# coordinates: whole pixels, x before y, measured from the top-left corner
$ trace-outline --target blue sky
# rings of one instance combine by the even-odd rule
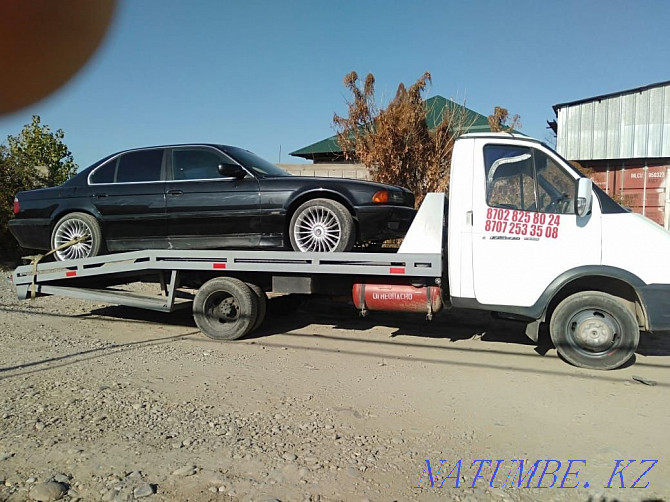
[[[80,169],[112,152],[132,147],[179,142],[217,142],[246,147],[273,162],[288,162],[301,162],[287,153],[332,135],[332,113],[345,113],[348,95],[341,81],[351,69],[363,76],[370,72],[376,76],[378,97],[386,104],[393,96],[399,82],[411,84],[426,70],[434,79],[426,98],[438,94],[461,102],[487,116],[497,104],[521,116],[524,134],[547,140],[546,121],[555,118],[551,105],[670,80],[670,2],[664,0],[470,1],[377,0],[211,1],[140,0],[120,2],[108,35],[91,61],[67,85],[48,98],[21,111],[0,118],[0,139],[19,132],[35,113],[54,130],[60,127]]]

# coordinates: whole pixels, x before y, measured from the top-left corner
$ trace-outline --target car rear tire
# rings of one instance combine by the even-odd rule
[[[255,325],[258,317],[258,301],[251,289],[239,279],[228,277],[218,277],[208,281],[200,287],[193,301],[193,316],[197,326],[208,337],[218,340],[235,340],[249,333]]]
[[[569,362],[579,367],[593,369],[614,369],[622,365],[632,357],[639,343],[639,325],[633,312],[617,297],[597,291],[587,291],[574,294],[563,300],[553,312],[550,322],[550,333],[552,341],[560,355]]]
[[[77,239],[84,237],[83,241],[63,248],[54,252],[55,259],[59,261],[92,257],[96,256],[100,253],[102,246],[102,233],[99,225],[96,219],[87,213],[75,212],[67,215],[60,219],[54,227],[51,237],[51,248],[55,249]]]
[[[292,216],[289,227],[289,237],[293,250],[303,252],[342,252],[351,250],[355,242],[355,232],[353,218],[345,206],[338,202],[328,199],[319,198],[308,201],[301,205]]]

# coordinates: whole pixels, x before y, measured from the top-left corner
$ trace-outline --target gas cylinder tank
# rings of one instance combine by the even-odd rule
[[[443,308],[441,288],[437,286],[416,286],[408,284],[357,283],[353,285],[352,294],[354,304],[363,314],[367,311],[390,311],[425,312],[429,318]]]

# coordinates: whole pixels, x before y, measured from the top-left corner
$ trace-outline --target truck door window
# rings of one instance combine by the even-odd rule
[[[576,182],[558,162],[541,151],[533,148],[492,144],[484,147],[484,155],[486,174],[486,202],[491,207],[559,214],[574,214],[575,210],[574,200],[576,187]]]
[[[487,187],[486,192],[486,202],[491,207],[531,211],[536,211],[537,207],[534,174],[532,153],[530,148],[504,145],[489,145],[484,148]]]
[[[534,154],[535,170],[537,178],[538,190],[538,207],[541,212],[563,214],[574,214],[575,210],[574,200],[576,187],[576,183],[573,177],[568,174],[555,160],[538,150],[534,150]]]

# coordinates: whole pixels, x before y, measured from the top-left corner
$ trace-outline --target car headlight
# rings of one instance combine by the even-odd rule
[[[402,204],[404,201],[404,195],[400,192],[385,190],[380,190],[375,193],[372,197],[372,202],[379,204],[386,204],[390,203],[393,204]]]

